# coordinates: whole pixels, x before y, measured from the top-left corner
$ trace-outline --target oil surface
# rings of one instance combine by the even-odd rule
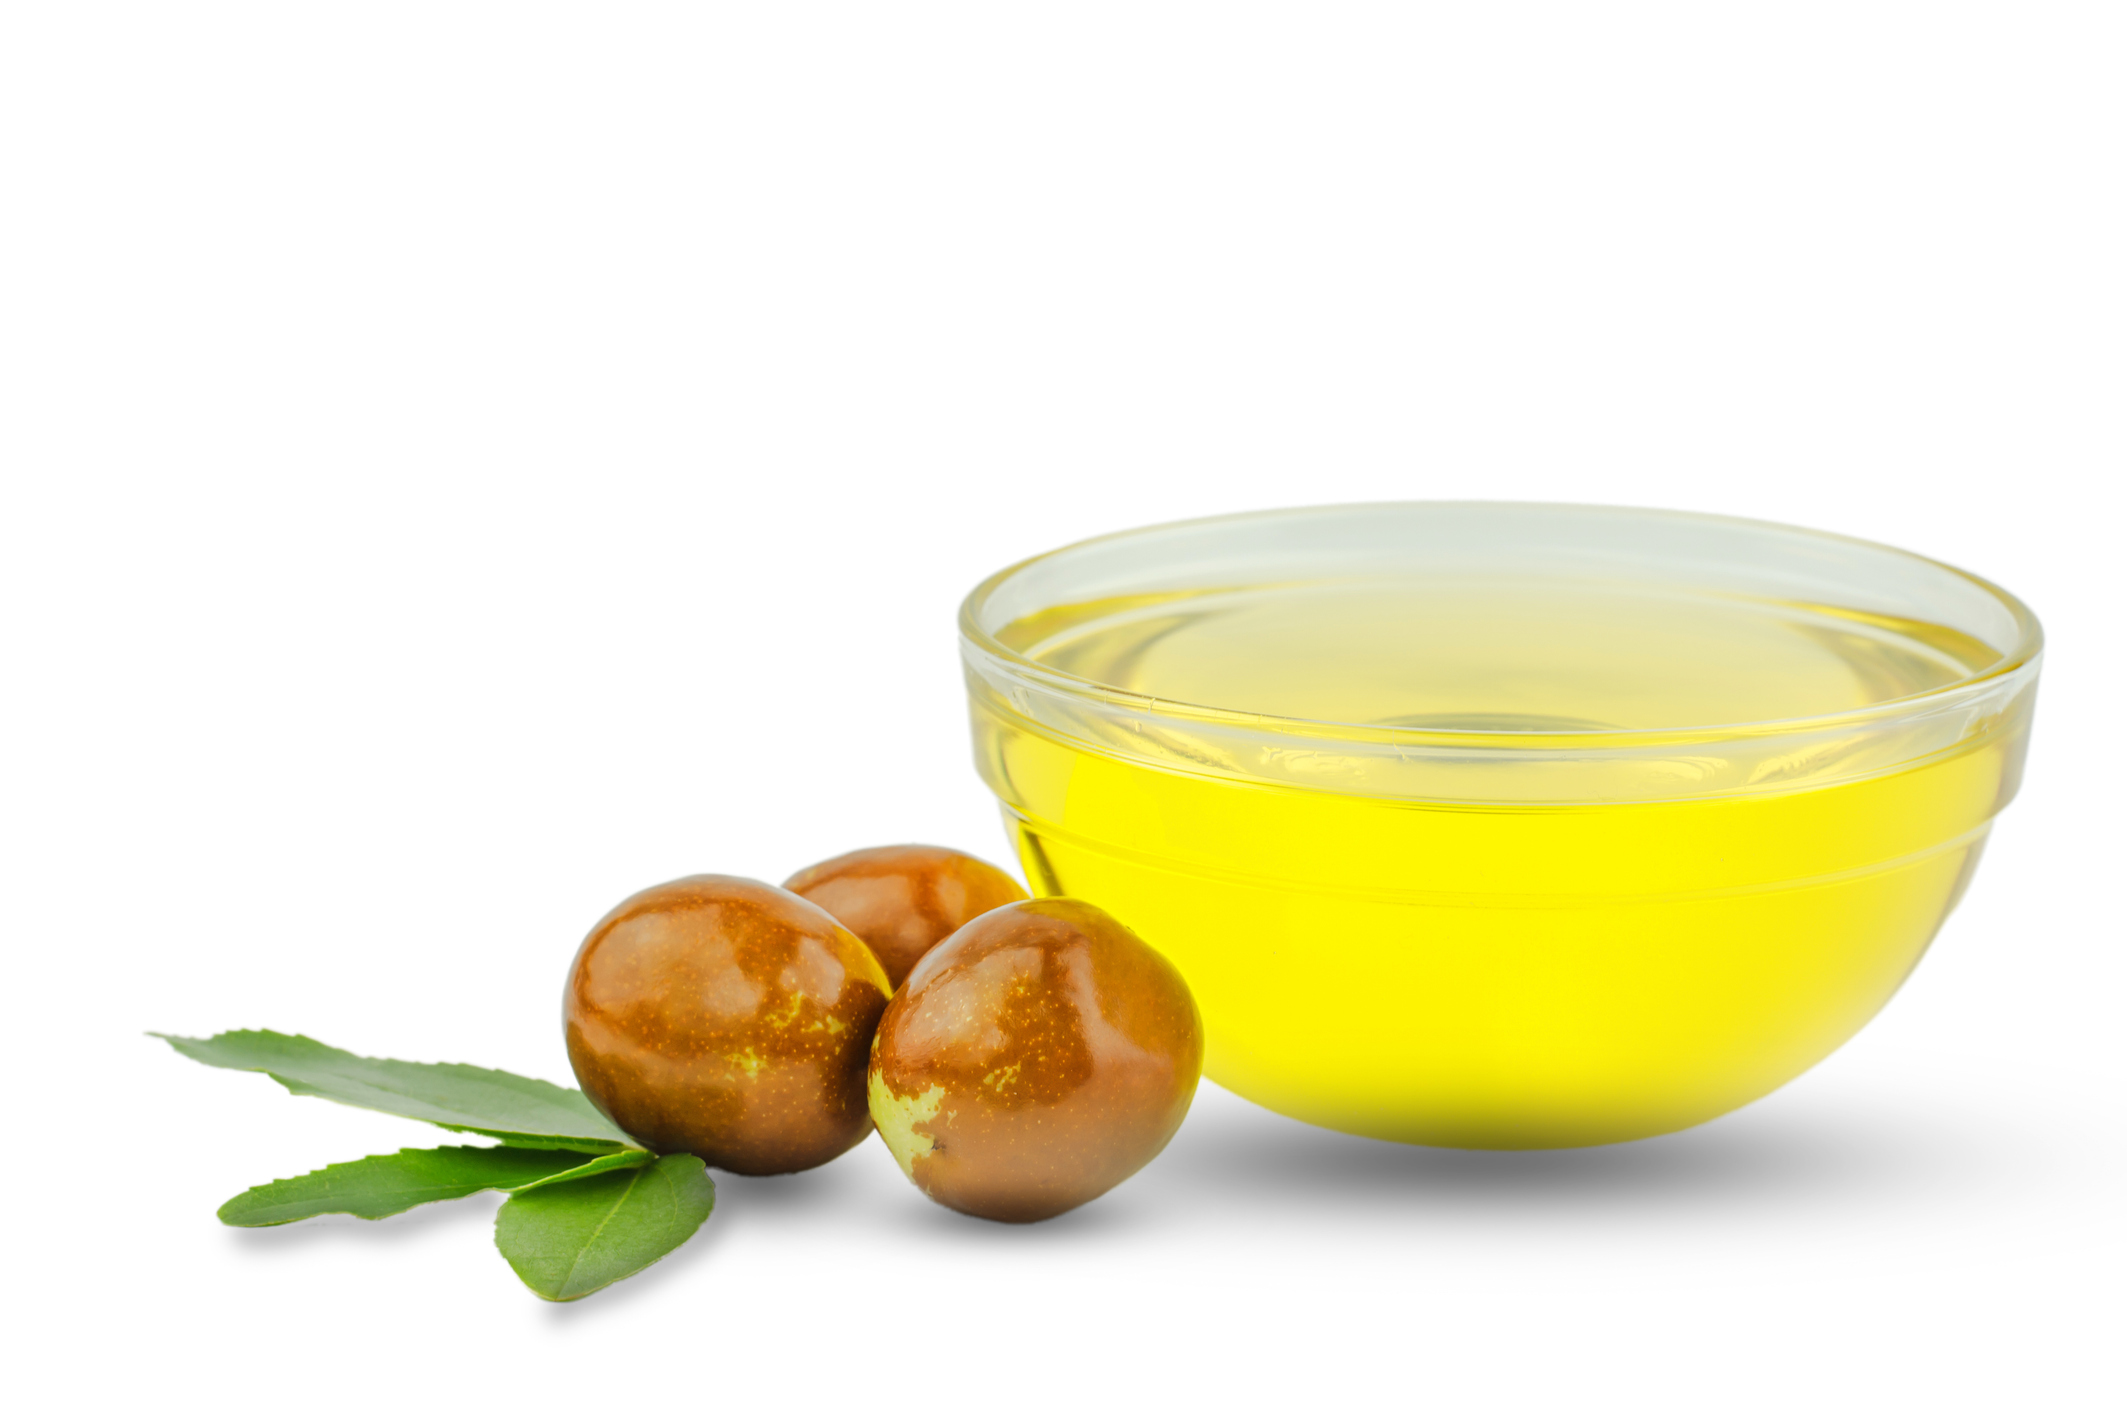
[[[1207,1020],[1207,1075],[1276,1110],[1349,1131],[1423,1143],[1509,1147],[1595,1143],[1661,1133],[1713,1117],[1789,1081],[1853,1034],[1897,989],[1962,891],[1993,815],[2013,790],[2021,721],[1975,731],[1905,767],[1858,767],[1868,740],[1772,761],[1694,793],[1691,757],[1623,750],[1598,764],[1612,801],[1487,803],[1470,798],[1526,796],[1527,751],[1495,750],[1456,760],[1456,801],[1397,795],[1372,773],[1398,765],[1336,755],[1313,787],[1273,781],[1188,730],[1132,725],[1110,741],[1067,737],[999,697],[976,700],[977,760],[1002,800],[1035,892],[1093,900],[1170,955],[1188,978]],[[1840,713],[1955,684],[1989,667],[1999,653],[1943,627],[1810,606],[1600,582],[1519,583],[1479,578],[1407,578],[1310,583],[1076,605],[1016,622],[997,636],[1031,660],[1123,691],[1274,718],[1501,734],[1568,742],[1575,731],[1696,729]]]
[[[1294,719],[1452,729],[1533,730],[1649,730],[1735,724],[1837,713],[1955,683],[1999,655],[1977,641],[1942,628],[1789,604],[1588,582],[1565,587],[1461,577],[1305,584],[1070,609],[1072,620],[1030,621],[1009,629],[1026,656],[1081,678],[1169,700]]]

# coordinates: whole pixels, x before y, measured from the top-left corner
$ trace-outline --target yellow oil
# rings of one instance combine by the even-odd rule
[[[1339,730],[1282,722],[1292,746],[1243,756],[1181,712],[1150,704],[1088,741],[1002,694],[975,692],[977,760],[1000,799],[1034,890],[1097,902],[1169,955],[1186,974],[1207,1021],[1207,1075],[1276,1111],[1355,1133],[1420,1143],[1506,1148],[1602,1143],[1678,1130],[1752,1101],[1816,1063],[1870,1019],[1911,971],[1970,877],[1992,817],[2013,793],[2024,736],[2022,708],[1885,768],[1869,725],[1789,746],[1763,723],[1841,713],[1956,684],[1990,668],[2000,653],[1946,628],[1814,606],[1606,582],[1537,583],[1467,577],[1304,583],[1080,604],[1016,622],[996,635],[1030,660],[1135,695],[1288,721],[1444,731],[1464,744],[1527,742],[1529,748],[1381,749],[1366,757],[1321,743]],[[1575,749],[1575,733],[1649,730],[1650,747]],[[1723,752],[1721,731],[1765,740],[1755,753]]]

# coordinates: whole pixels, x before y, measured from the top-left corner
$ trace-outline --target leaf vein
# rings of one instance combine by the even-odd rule
[[[630,1171],[629,1182],[585,1240],[583,1246],[572,1260],[568,1272],[560,1283],[564,1289],[572,1288],[583,1261],[591,1252],[609,1224],[634,1193],[644,1174],[652,1166]]]

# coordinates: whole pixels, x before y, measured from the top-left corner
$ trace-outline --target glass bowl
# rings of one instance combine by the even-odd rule
[[[1893,548],[1780,525],[1666,511],[1528,504],[1408,503],[1290,510],[1169,524],[1090,540],[1009,567],[974,589],[959,618],[978,768],[997,797],[1033,891],[1096,902],[1168,955],[1189,980],[1207,1024],[1206,1074],[1248,1099],[1314,1124],[1399,1141],[1496,1149],[1594,1144],[1662,1134],[1718,1116],[1787,1083],[1856,1033],[1901,985],[1970,881],[1993,818],[2017,790],[2039,670],[2041,628],[2022,602],[1978,577]]]

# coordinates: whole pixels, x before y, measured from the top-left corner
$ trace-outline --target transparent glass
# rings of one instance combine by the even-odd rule
[[[1247,1098],[1312,1123],[1407,1142],[1499,1148],[1592,1144],[1650,1136],[1708,1120],[1773,1090],[1826,1056],[1872,1018],[1909,973],[1970,880],[1993,818],[2017,791],[2039,668],[2039,623],[2014,596],[1957,569],[1880,545],[1771,524],[1659,511],[1525,504],[1411,503],[1279,511],[1153,527],[1076,544],[997,573],[966,599],[960,622],[976,754],[1037,894],[1070,894],[1102,905],[1171,957],[1188,978],[1207,1022],[1207,1075]]]

